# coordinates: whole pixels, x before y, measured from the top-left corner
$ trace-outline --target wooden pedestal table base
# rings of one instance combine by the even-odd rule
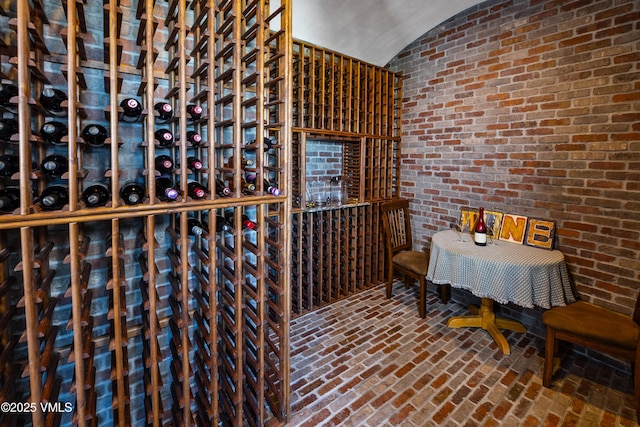
[[[473,314],[469,316],[457,316],[453,317],[448,320],[447,326],[451,328],[474,327],[479,327],[489,332],[501,351],[506,355],[510,355],[510,347],[500,329],[505,329],[517,332],[526,332],[525,327],[519,322],[512,320],[501,318],[496,318],[493,308],[493,300],[486,298],[481,298],[481,305],[479,309],[474,310],[471,308],[469,310],[473,312],[477,310],[477,314]]]

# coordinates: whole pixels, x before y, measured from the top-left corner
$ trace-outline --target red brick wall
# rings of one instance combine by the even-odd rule
[[[392,62],[392,69],[403,72],[403,122],[401,195],[410,199],[417,247],[428,246],[434,232],[450,226],[462,207],[484,207],[514,213],[557,220],[558,248],[564,252],[581,297],[629,314],[640,285],[640,1],[529,1],[488,1],[466,11],[438,26],[405,48]]]

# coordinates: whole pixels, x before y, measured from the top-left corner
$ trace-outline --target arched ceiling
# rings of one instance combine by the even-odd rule
[[[431,29],[462,11],[483,1],[471,0],[292,0],[293,25],[293,37],[379,66],[384,66],[406,46]]]

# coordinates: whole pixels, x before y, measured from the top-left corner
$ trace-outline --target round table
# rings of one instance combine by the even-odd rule
[[[562,252],[555,250],[549,250],[501,241],[483,247],[473,244],[473,235],[460,233],[453,230],[444,230],[433,235],[427,279],[436,284],[449,284],[453,287],[466,289],[481,298],[481,306],[478,313],[468,316],[459,316],[449,319],[448,326],[453,328],[466,327],[480,327],[488,331],[504,354],[510,354],[509,346],[500,329],[507,329],[519,332],[527,332],[521,323],[508,319],[496,318],[493,309],[494,301],[500,303],[514,303],[525,308],[563,306],[575,300],[568,270]]]

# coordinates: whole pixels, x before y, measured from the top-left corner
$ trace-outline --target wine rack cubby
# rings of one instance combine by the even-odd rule
[[[379,202],[399,196],[399,167],[401,144],[401,76],[388,70],[324,49],[295,40],[293,44],[292,99],[292,203],[294,210],[292,229],[292,314],[299,315],[385,281],[382,231],[379,226]]]
[[[0,22],[12,32],[0,42],[0,70],[2,81],[1,114],[0,155],[17,156],[17,169],[0,176],[0,326],[0,366],[0,401],[38,403],[33,412],[0,413],[0,425],[158,426],[283,425],[289,417],[288,329],[290,316],[291,198],[291,8],[290,1],[186,0],[21,1],[10,0],[2,3]],[[56,109],[48,106],[40,94],[52,88],[67,94]],[[51,154],[63,157],[61,172],[48,172],[42,161]],[[45,134],[43,125],[60,122],[67,130],[53,139]],[[171,106],[172,118],[164,118],[155,107],[159,102]],[[164,170],[155,162],[158,156],[169,156],[173,163]],[[108,134],[82,132],[90,125],[102,126]],[[158,129],[172,134],[172,141],[156,137]],[[53,409],[40,407],[40,402],[58,403]],[[135,190],[120,191],[128,183],[137,185]],[[135,99],[139,110],[124,100]]]

